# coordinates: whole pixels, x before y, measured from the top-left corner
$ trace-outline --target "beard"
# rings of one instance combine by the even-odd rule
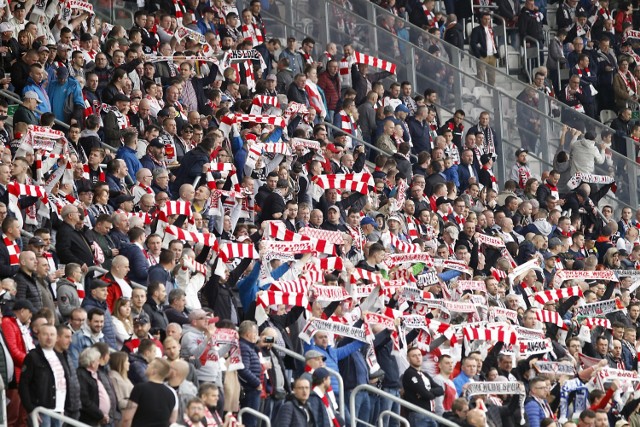
[[[194,414],[189,416],[189,420],[193,423],[200,423],[204,418],[202,415],[198,414]]]

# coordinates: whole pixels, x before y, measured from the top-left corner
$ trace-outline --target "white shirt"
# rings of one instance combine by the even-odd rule
[[[54,409],[55,412],[64,413],[64,409],[67,391],[67,386],[64,369],[58,357],[53,349],[43,349],[43,353],[49,364],[54,375],[56,392],[56,405]]]
[[[487,40],[487,56],[492,56],[496,54],[497,54],[494,37],[493,36],[493,30],[489,27],[484,27]]]

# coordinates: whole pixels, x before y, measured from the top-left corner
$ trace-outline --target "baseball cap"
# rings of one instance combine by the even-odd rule
[[[230,97],[225,94],[222,94],[221,98],[221,102],[230,102],[232,101]]]
[[[392,220],[401,223],[403,222],[400,217],[396,216],[397,215],[393,215],[388,217],[387,222]]]
[[[130,98],[126,96],[127,95],[121,93],[117,93],[113,98],[113,101],[111,102],[130,102]]]
[[[71,48],[68,44],[64,44],[58,44],[57,47],[58,50],[71,50]]]
[[[23,95],[23,99],[35,99],[39,101],[40,102],[42,102],[35,91],[28,91]]]
[[[45,242],[39,237],[37,236],[33,236],[35,237],[30,238],[28,242],[28,245],[37,246],[46,246]]]
[[[267,75],[266,79],[267,81],[271,80],[273,81],[277,81],[277,78],[275,74],[270,74],[268,75]]]
[[[12,25],[7,22],[3,22],[1,23],[0,24],[0,32],[12,32],[13,30]]]
[[[440,206],[440,205],[448,203],[451,204],[452,202],[453,201],[445,197],[441,196],[436,199],[436,206]]]
[[[311,359],[319,357],[321,357],[324,359],[322,360],[326,360],[326,356],[325,356],[320,352],[316,350],[309,350],[304,354],[305,360],[305,361]]]
[[[27,309],[33,313],[37,311],[33,305],[29,300],[25,299],[16,299],[14,303],[12,308],[14,312],[15,311],[23,309]]]
[[[50,52],[50,49],[46,46],[41,46],[38,50],[39,53],[44,52]]]
[[[376,221],[373,218],[366,216],[361,220],[360,225],[362,226],[367,225],[371,225],[376,229],[378,229],[378,225]]]
[[[61,66],[57,68],[56,73],[56,77],[59,79],[66,79],[69,77],[69,73],[68,69],[64,66]]]
[[[340,212],[340,210],[338,206],[337,205],[333,205],[331,206],[326,210],[337,210],[335,211]]]
[[[408,113],[410,112],[407,106],[403,104],[399,104],[395,109],[395,112],[401,112]]]
[[[164,148],[165,146],[160,140],[159,138],[155,138],[151,140],[149,144],[150,147],[159,148]]]
[[[145,324],[150,323],[150,319],[148,315],[144,312],[142,312],[133,318],[133,323],[136,324]]]
[[[314,383],[318,381],[318,380],[322,380],[330,376],[330,374],[328,370],[322,367],[317,369],[313,372],[312,378]]]
[[[92,280],[90,289],[92,290],[105,287],[108,287],[109,285],[108,283],[102,280],[97,279],[93,279],[95,280]]]
[[[523,153],[529,153],[529,151],[527,149],[521,148],[517,150],[516,151],[515,156],[518,157]]]
[[[116,206],[120,205],[120,204],[128,201],[132,201],[134,200],[134,196],[129,195],[125,194],[121,194],[114,198],[114,203]]]
[[[492,158],[493,157],[489,154],[483,154],[480,159],[480,160],[483,165],[489,162]]]
[[[327,150],[328,150],[333,153],[340,153],[340,152],[334,143],[330,143],[326,145]]]
[[[25,10],[25,4],[22,2],[16,2],[14,9],[13,9],[14,11],[19,10]]]

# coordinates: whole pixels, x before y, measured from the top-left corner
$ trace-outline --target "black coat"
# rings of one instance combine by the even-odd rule
[[[80,367],[77,370],[78,381],[80,385],[81,397],[81,408],[79,421],[94,426],[98,424],[105,416],[99,408],[99,393],[97,380],[93,378],[90,372],[84,368]]]
[[[307,422],[307,415],[305,412],[305,407],[310,415],[311,412],[307,405],[302,405],[298,400],[291,396],[291,398],[288,398],[280,408],[277,414],[278,425],[284,427],[295,427],[311,425],[317,426],[314,419],[309,425]]]
[[[185,183],[192,184],[196,178],[202,175],[203,165],[209,162],[209,153],[199,146],[185,154],[180,163],[180,167],[175,172],[176,179],[171,185],[171,191],[174,195],[178,195],[180,187]]]
[[[0,245],[0,279],[12,277],[19,271],[19,266],[10,266],[10,256],[7,247],[4,243]]]
[[[470,38],[470,48],[471,52],[475,57],[480,58],[487,57],[487,40],[485,28],[482,26],[476,26],[472,31]],[[494,46],[498,46],[497,45],[494,34]]]
[[[22,371],[19,384],[19,392],[22,404],[28,413],[32,412],[36,407],[41,406],[50,409],[55,409],[56,405],[56,393],[55,378],[52,369],[43,352],[42,348],[39,345],[27,354],[22,367]],[[63,360],[63,356],[57,352],[55,353],[63,367],[66,382],[69,383],[69,373],[67,363]]]
[[[64,221],[59,227],[56,240],[56,251],[59,255],[60,261],[63,264],[76,263],[81,265],[94,266],[94,258],[90,243],[84,235],[84,234],[78,231]]]

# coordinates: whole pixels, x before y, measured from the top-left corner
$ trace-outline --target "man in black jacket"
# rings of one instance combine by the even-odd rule
[[[176,179],[171,185],[171,192],[177,195],[181,186],[186,183],[191,184],[195,181],[195,179],[208,171],[209,159],[214,147],[216,140],[212,138],[205,138],[197,147],[185,154],[180,163],[180,167],[175,172]]]
[[[72,368],[73,364],[68,350],[71,344],[73,331],[68,325],[59,325],[57,328],[57,339],[54,348],[57,354],[61,355],[63,365],[68,372],[69,376],[66,385],[66,399],[64,415],[71,418],[78,419],[80,412],[80,387],[77,376],[76,370]]]
[[[63,221],[59,227],[56,242],[56,251],[59,255],[61,263],[66,264],[74,262],[81,265],[84,274],[89,267],[94,265],[94,260],[93,251],[88,240],[81,232],[76,229],[76,225],[82,221],[77,207],[73,205],[65,205],[61,211],[61,216]]]
[[[444,391],[442,387],[435,382],[429,375],[421,371],[422,359],[422,354],[420,348],[414,347],[407,350],[407,356],[410,366],[403,375],[402,383],[404,391],[404,399],[408,402],[432,412],[435,410],[435,398],[443,395]],[[407,417],[411,425],[434,425],[435,423],[432,419],[422,414],[411,411]]]
[[[37,407],[41,406],[45,408],[53,410],[62,414],[65,409],[65,401],[67,394],[67,384],[69,380],[69,369],[61,354],[54,350],[57,338],[57,332],[54,325],[44,324],[38,330],[38,346],[27,354],[22,368],[22,372],[19,384],[19,391],[22,403],[26,411],[30,413]],[[56,425],[55,420],[48,419],[48,415],[40,414],[41,424]]]
[[[277,414],[277,420],[279,426],[286,427],[295,427],[307,425],[318,425],[314,420],[307,404],[310,393],[310,382],[305,378],[300,377],[295,380],[293,384],[293,393],[281,407]]]

